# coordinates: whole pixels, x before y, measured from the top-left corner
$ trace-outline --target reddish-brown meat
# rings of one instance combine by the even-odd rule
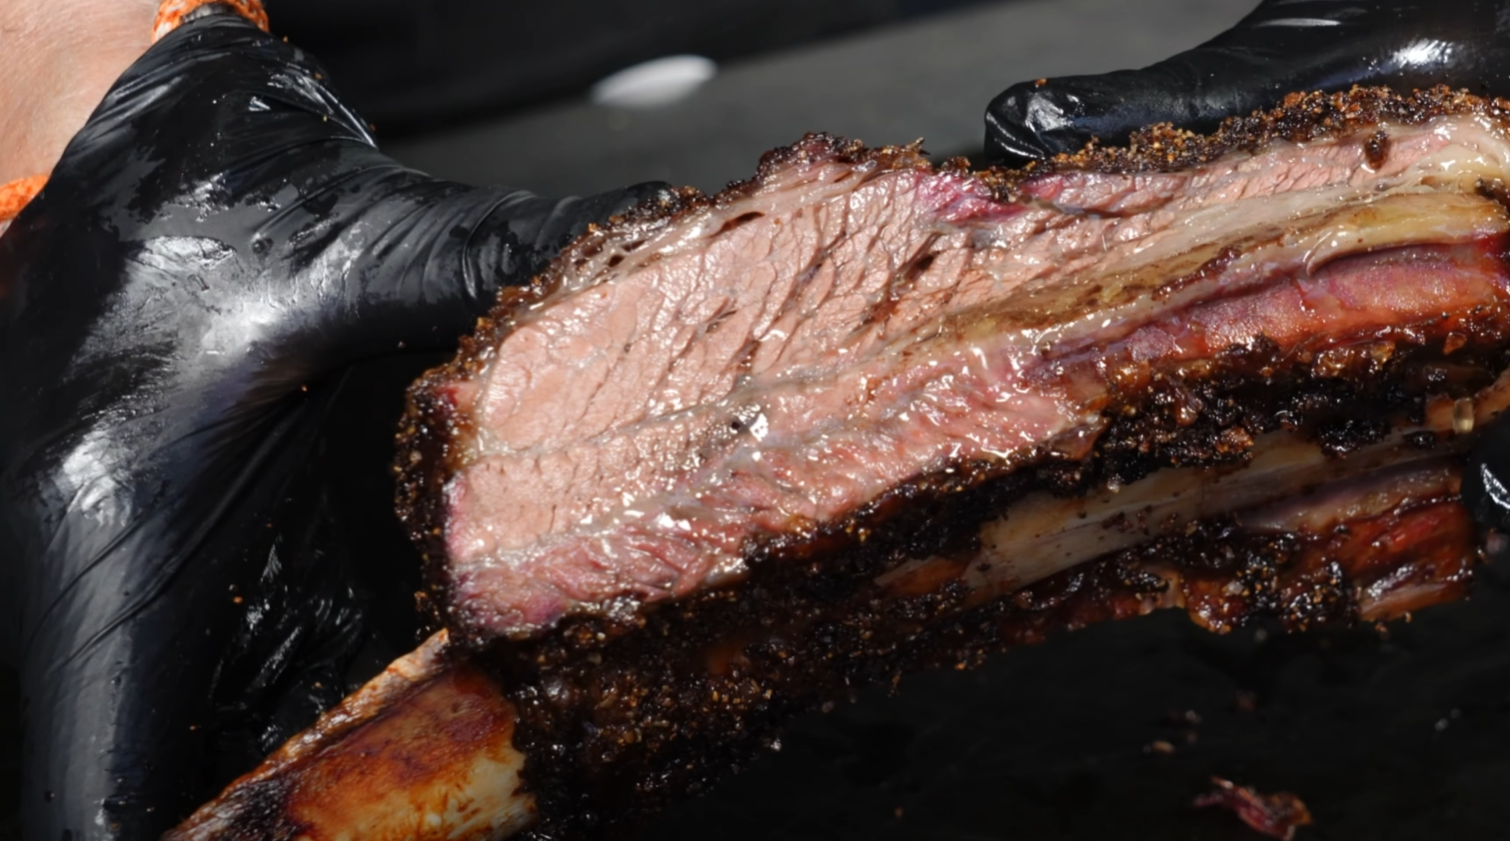
[[[535,634],[573,613],[620,611],[735,581],[764,553],[835,549],[834,533],[883,527],[871,513],[900,487],[976,485],[1059,461],[1103,465],[1098,480],[1129,481],[1163,464],[1241,462],[1258,431],[1309,425],[1335,453],[1379,437],[1389,424],[1375,413],[1426,394],[1420,361],[1493,357],[1503,340],[1510,293],[1501,256],[1508,217],[1498,198],[1510,151],[1499,106],[1438,91],[1411,101],[1364,90],[1350,96],[1298,98],[1280,111],[1201,141],[1168,132],[1147,134],[1133,153],[1093,154],[1029,175],[932,168],[915,148],[868,150],[818,135],[767,157],[757,178],[714,199],[687,198],[684,207],[646,212],[576,242],[534,292],[507,300],[456,364],[432,374],[412,395],[404,506],[435,567],[448,623],[474,640]],[[1367,374],[1371,417],[1323,420],[1327,391],[1352,391]],[[1222,384],[1268,385],[1266,420],[1233,416]],[[1133,428],[1127,420],[1163,411],[1173,429]],[[1317,406],[1282,405],[1300,387]]]
[[[1263,794],[1249,788],[1215,776],[1212,781],[1216,791],[1196,798],[1194,805],[1199,808],[1218,806],[1232,810],[1245,823],[1256,831],[1283,841],[1293,841],[1297,827],[1310,825],[1313,820],[1306,805],[1293,793]]]

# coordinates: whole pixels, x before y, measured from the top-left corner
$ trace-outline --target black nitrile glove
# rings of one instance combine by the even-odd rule
[[[341,383],[357,360],[452,346],[489,307],[500,284],[525,282],[561,245],[589,224],[660,194],[654,184],[583,200],[550,201],[517,191],[463,187],[407,170],[379,153],[360,120],[341,104],[308,56],[229,14],[211,14],[168,35],[126,73],[64,154],[47,187],[0,238],[0,642],[22,674],[24,730],[22,814],[26,839],[156,838],[373,671],[356,654],[373,646],[382,605],[412,603],[414,577],[381,551],[407,559],[380,456],[358,468],[342,459],[349,437],[392,437],[396,389],[374,415],[342,408]],[[340,491],[354,483],[379,503],[355,517]],[[389,642],[372,663],[411,647],[413,637]]]
[[[993,99],[986,112],[986,149],[995,161],[1015,165],[1080,149],[1094,137],[1114,146],[1138,128],[1165,121],[1194,131],[1209,131],[1225,118],[1272,107],[1291,91],[1340,91],[1355,85],[1387,85],[1405,91],[1442,84],[1489,96],[1510,96],[1510,0],[1366,0],[1264,0],[1252,14],[1210,42],[1141,70],[1019,83]],[[1464,472],[1463,499],[1481,526],[1510,533],[1510,421],[1501,420],[1484,429]]]
[[[1403,91],[1443,84],[1487,95],[1510,95],[1510,2],[1495,0],[1267,0],[1229,31],[1202,45],[1141,70],[1019,83],[993,99],[986,112],[986,153],[994,161],[1014,165],[1080,149],[1094,137],[1111,146],[1124,142],[1133,130],[1165,121],[1195,131],[1210,131],[1224,118],[1273,107],[1289,92],[1314,90],[1339,91],[1355,85],[1387,85]]]

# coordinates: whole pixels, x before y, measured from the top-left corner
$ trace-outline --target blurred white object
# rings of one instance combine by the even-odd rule
[[[591,101],[599,105],[622,108],[650,108],[672,104],[686,97],[717,74],[717,64],[708,58],[692,55],[676,55],[653,60],[629,67],[609,76],[595,84],[591,90]]]

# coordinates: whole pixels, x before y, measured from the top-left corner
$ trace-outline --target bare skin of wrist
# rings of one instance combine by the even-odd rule
[[[0,0],[0,112],[0,184],[50,171],[75,133],[81,128],[115,80],[148,49],[158,0]]]

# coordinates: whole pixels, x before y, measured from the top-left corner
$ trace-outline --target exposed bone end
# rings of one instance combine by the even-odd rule
[[[277,752],[256,771],[234,782],[222,795],[165,836],[165,841],[289,840],[312,841],[482,841],[509,837],[535,821],[535,803],[519,782],[525,758],[512,747],[516,714],[494,681],[468,662],[451,662],[444,630],[404,657]]]

